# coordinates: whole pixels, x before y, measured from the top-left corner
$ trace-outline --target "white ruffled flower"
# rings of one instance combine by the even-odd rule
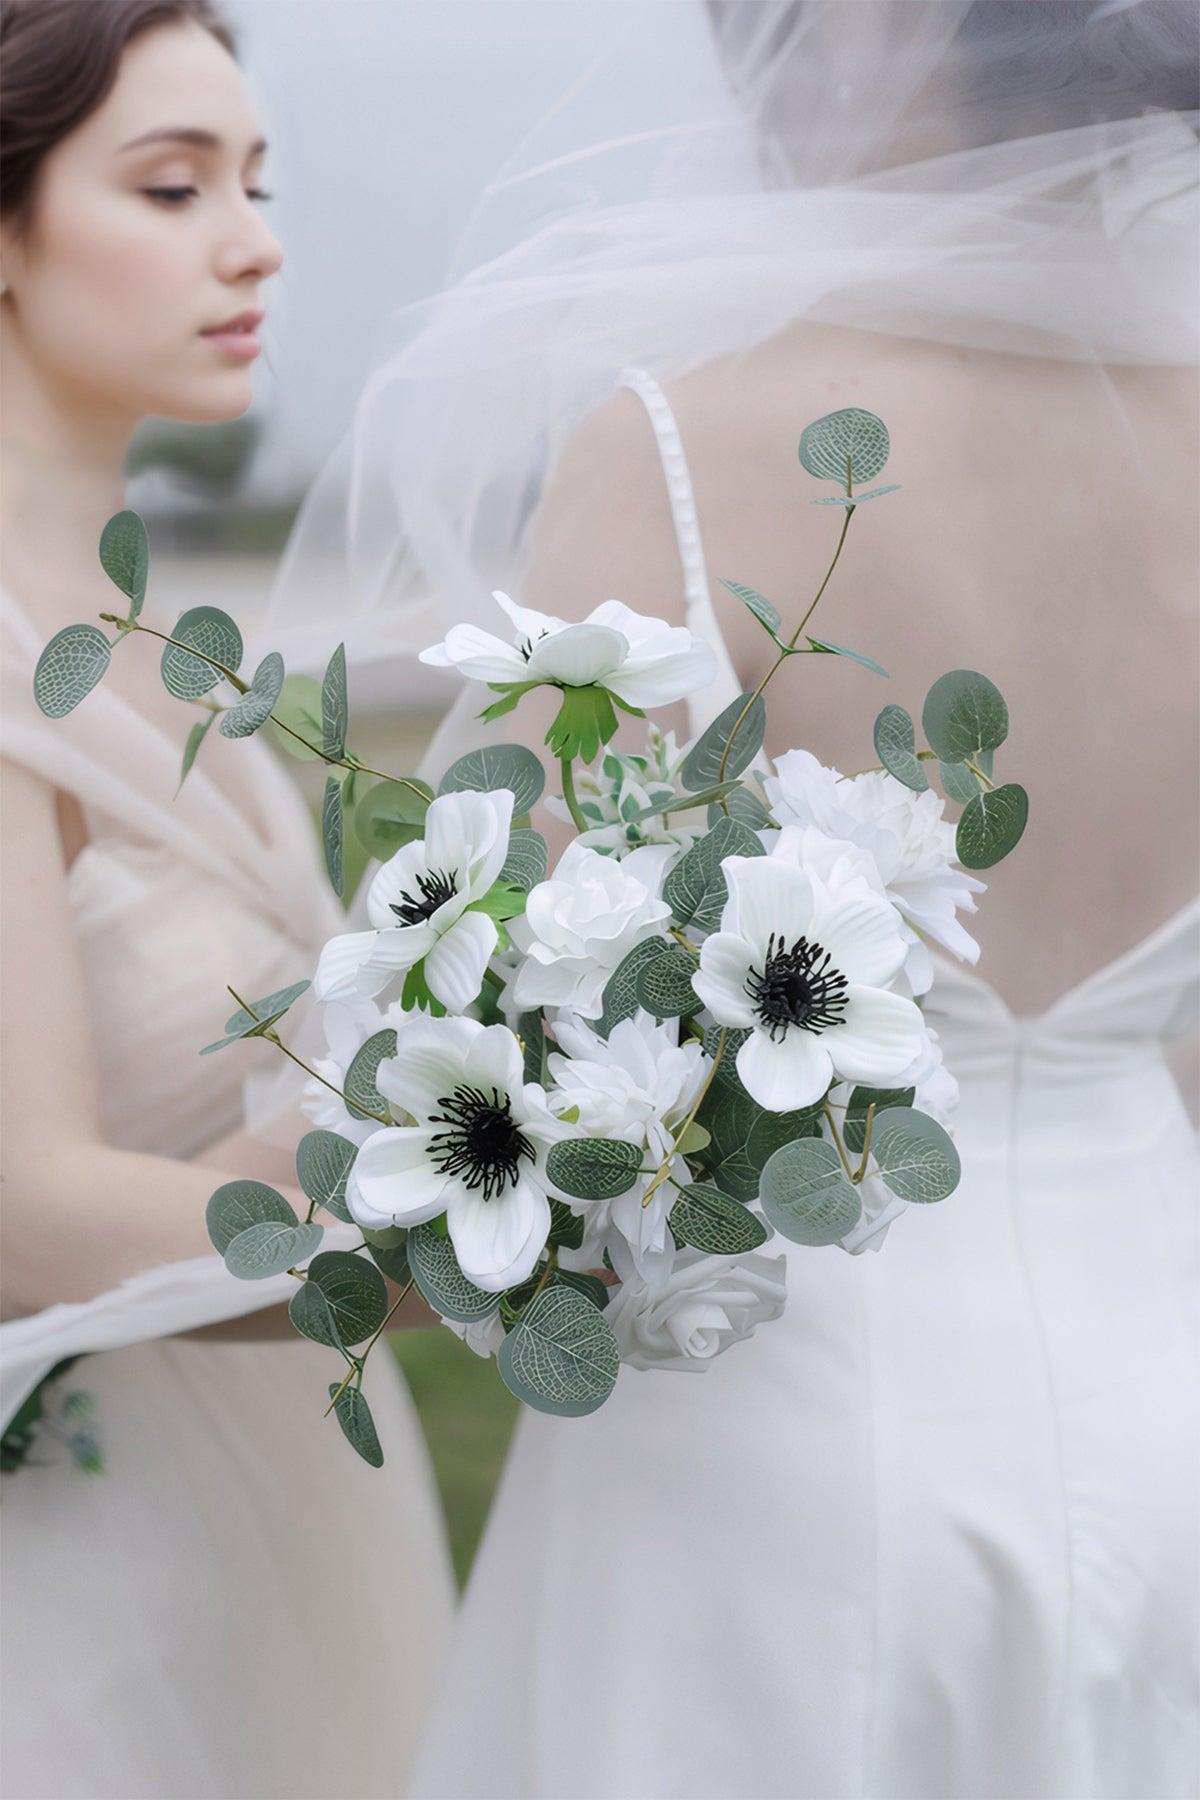
[[[943,799],[931,790],[916,794],[886,771],[847,777],[821,763],[810,752],[796,749],[777,759],[776,774],[763,783],[774,815],[781,825],[815,826],[832,838],[853,842],[868,852],[876,863],[888,895],[907,921],[963,960],[973,964],[979,957],[979,946],[960,923],[956,913],[977,911],[975,895],[986,890],[986,883],[955,866],[955,826],[943,818]],[[914,994],[926,993],[933,980],[933,967],[924,945],[912,938],[906,969]]]
[[[646,937],[661,935],[671,909],[658,895],[673,852],[670,846],[645,846],[619,861],[575,841],[565,851],[551,877],[530,891],[523,916],[509,926],[511,938],[525,958],[514,983],[513,1003],[522,1010],[544,1006],[573,1010],[585,1018],[600,1017],[605,983],[628,952]]]
[[[905,947],[895,909],[872,887],[851,854],[826,864],[825,878],[801,864],[807,834],[784,830],[769,856],[725,858],[722,864],[729,891],[719,930],[704,942],[693,986],[719,1023],[751,1032],[737,1053],[737,1072],[748,1093],[769,1111],[787,1111],[818,1103],[834,1078],[875,1086],[889,1086],[920,1052],[924,1026],[919,1007],[911,1000],[887,989],[904,962]]]
[[[550,1112],[543,1088],[525,1082],[521,1047],[509,1027],[453,1017],[436,1018],[418,1014],[408,1017],[397,1030],[397,1054],[381,1063],[376,1080],[381,1093],[413,1119],[413,1125],[377,1129],[362,1145],[347,1186],[347,1205],[356,1222],[369,1229],[414,1225],[446,1213],[449,1234],[464,1275],[484,1290],[500,1292],[531,1275],[551,1226],[546,1161],[551,1144],[573,1133]]]
[[[839,1241],[840,1247],[849,1253],[857,1255],[866,1250],[879,1251],[894,1220],[907,1209],[908,1202],[888,1188],[879,1176],[868,1173],[857,1187],[862,1207],[860,1218],[850,1232]]]
[[[372,1000],[364,1000],[331,1003],[320,1009],[328,1055],[311,1057],[311,1067],[322,1080],[311,1079],[305,1084],[300,1101],[301,1109],[316,1127],[337,1133],[359,1145],[377,1128],[377,1121],[353,1119],[339,1093],[331,1092],[331,1087],[344,1090],[346,1073],[354,1057],[368,1038],[397,1021],[398,1008],[389,1008],[386,1017]]]
[[[493,596],[515,627],[515,640],[511,644],[471,624],[455,624],[442,642],[419,653],[422,663],[456,669],[464,675],[497,686],[550,684],[565,687],[602,687],[622,703],[638,709],[665,705],[708,686],[717,669],[711,647],[688,629],[636,613],[619,601],[609,600],[594,609],[584,621],[573,623],[518,605],[501,591]]]
[[[448,1327],[478,1357],[486,1359],[496,1356],[506,1334],[498,1310],[484,1319],[468,1323],[442,1318],[442,1324]]]
[[[613,1288],[606,1313],[624,1362],[639,1370],[658,1369],[704,1372],[709,1362],[732,1344],[752,1336],[758,1325],[779,1318],[786,1302],[786,1260],[783,1255],[769,1258],[755,1252],[736,1257],[714,1257],[691,1249],[680,1251],[663,1282],[650,1288],[634,1279]]]
[[[658,1023],[642,1009],[614,1027],[607,1041],[576,1019],[557,1017],[553,1030],[562,1052],[551,1053],[547,1069],[555,1084],[549,1103],[558,1114],[575,1109],[575,1128],[585,1137],[617,1139],[640,1146],[645,1163],[654,1170],[669,1155],[707,1074],[710,1061],[697,1041],[679,1044],[676,1023]],[[645,1176],[625,1193],[609,1201],[571,1201],[585,1219],[584,1266],[599,1264],[603,1249],[610,1248],[618,1273],[625,1276],[629,1263],[643,1280],[656,1281],[669,1267],[675,1246],[666,1221],[676,1195],[669,1182],[660,1184],[646,1207],[642,1198],[651,1177]],[[676,1171],[684,1182],[691,1179],[684,1166]],[[628,1246],[628,1260],[619,1255],[623,1246]]]
[[[498,942],[496,921],[476,908],[496,882],[507,858],[514,796],[507,789],[490,792],[454,792],[432,800],[425,815],[425,837],[404,846],[378,870],[368,890],[367,911],[374,929],[336,936],[322,950],[313,986],[318,1000],[346,1000],[374,996],[421,962],[429,990],[448,1011],[461,1012],[477,998],[487,963]]]

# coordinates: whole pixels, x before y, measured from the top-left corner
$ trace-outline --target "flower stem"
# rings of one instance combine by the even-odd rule
[[[564,757],[559,759],[563,789],[563,797],[577,831],[581,834],[587,831],[589,827],[580,809],[575,790],[572,758]]]
[[[676,1134],[674,1146],[662,1162],[648,1186],[642,1200],[643,1209],[648,1206],[653,1195],[664,1182],[670,1178],[670,1168],[678,1147],[692,1125],[717,1073],[725,1049],[729,1027],[722,1026],[715,1054],[709,1071],[683,1124]]]
[[[876,1102],[871,1102],[868,1106],[864,1123],[864,1139],[861,1159],[857,1172],[853,1178],[856,1183],[861,1183],[866,1171],[874,1117],[876,1110]]]
[[[860,1177],[856,1177],[850,1165],[842,1139],[832,1112],[827,1102],[822,1107],[822,1112],[827,1121],[836,1150],[847,1178],[856,1185]]]

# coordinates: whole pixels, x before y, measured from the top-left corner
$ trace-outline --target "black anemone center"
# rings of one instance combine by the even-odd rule
[[[784,938],[773,933],[768,942],[766,962],[762,971],[752,970],[744,984],[772,1041],[785,1036],[789,1025],[817,1034],[838,1023],[844,1014],[848,997],[847,979],[832,965],[829,953],[820,945],[800,936],[789,948]]]
[[[391,903],[391,909],[403,925],[414,925],[427,921],[435,911],[457,892],[456,880],[452,873],[427,871],[417,874],[416,881],[421,897],[418,901],[406,891],[402,892],[401,903]]]
[[[536,644],[541,642],[548,634],[546,630],[541,630],[536,639],[529,637],[519,640],[515,646],[523,661],[527,663],[531,660],[532,654]]]
[[[492,1199],[518,1181],[521,1158],[534,1158],[534,1150],[511,1116],[509,1097],[492,1088],[489,1093],[475,1087],[462,1087],[437,1102],[444,1112],[430,1116],[432,1121],[449,1127],[432,1138],[429,1158],[442,1173],[460,1177],[469,1189],[482,1188],[484,1201]]]

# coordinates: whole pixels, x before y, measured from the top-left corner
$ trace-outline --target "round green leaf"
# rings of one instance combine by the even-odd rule
[[[889,1109],[877,1115],[873,1123],[870,1152],[886,1185],[905,1200],[921,1203],[936,1202],[946,1197],[958,1184],[962,1169],[955,1145],[941,1125],[928,1115],[907,1107]]]
[[[938,768],[940,781],[947,797],[952,800],[961,804],[968,804],[980,791],[981,784],[965,763],[955,763],[939,761]]]
[[[762,695],[752,696],[748,691],[731,703],[703,733],[685,758],[680,773],[682,784],[691,792],[699,792],[717,783],[737,777],[744,772],[762,745],[766,723],[766,709]]]
[[[338,1394],[337,1384],[330,1384],[329,1391],[331,1399],[336,1393],[335,1414],[346,1438],[358,1455],[374,1468],[382,1465],[384,1457],[369,1406],[361,1391],[352,1386],[347,1386]]]
[[[474,1322],[490,1316],[498,1308],[500,1296],[480,1289],[463,1274],[450,1237],[435,1229],[435,1221],[417,1225],[409,1231],[407,1241],[408,1260],[416,1286],[429,1305],[445,1318],[464,1323]]]
[[[995,684],[976,671],[954,670],[940,677],[928,691],[922,714],[922,724],[928,743],[942,761],[952,763],[977,758],[980,752],[994,750],[1006,740],[1009,728],[1008,708]]]
[[[297,1180],[306,1197],[343,1221],[349,1221],[351,1217],[345,1203],[346,1182],[357,1154],[357,1145],[332,1131],[318,1129],[306,1133],[297,1147],[296,1160]]]
[[[359,1120],[382,1114],[390,1116],[387,1103],[375,1083],[380,1062],[396,1054],[397,1038],[394,1028],[386,1028],[368,1038],[355,1055],[347,1069],[343,1089],[352,1116]]]
[[[789,1240],[812,1247],[837,1243],[854,1227],[861,1215],[861,1199],[854,1185],[847,1178],[833,1146],[823,1139],[799,1138],[774,1152],[762,1172],[759,1199],[767,1219]]]
[[[511,831],[508,855],[498,878],[499,883],[518,888],[526,894],[545,879],[548,866],[548,853],[545,839],[536,831],[528,828],[519,828]]]
[[[637,995],[640,1005],[660,1020],[688,1015],[700,1011],[702,1003],[692,984],[692,977],[697,967],[695,959],[683,946],[673,945],[665,948],[662,955],[646,964],[637,976]]]
[[[874,1137],[875,1121],[885,1110],[911,1106],[915,1095],[915,1088],[893,1089],[877,1089],[866,1086],[857,1086],[852,1090],[843,1121],[842,1134],[846,1149],[859,1156],[864,1148],[866,1114],[873,1104],[875,1112],[872,1122],[872,1144]]]
[[[209,1199],[206,1209],[206,1224],[210,1238],[217,1252],[223,1256],[235,1238],[256,1224],[272,1222],[292,1226],[298,1222],[296,1213],[286,1198],[268,1185],[253,1180],[236,1180],[219,1186]]]
[[[135,511],[127,510],[118,513],[108,520],[102,531],[99,546],[99,558],[106,575],[131,602],[130,617],[136,619],[142,609],[148,573],[149,550],[147,530],[141,517]]]
[[[718,802],[710,806],[707,815],[707,823],[711,827],[719,823],[723,817],[728,816],[748,825],[752,832],[773,827],[775,822],[763,800],[749,788],[735,787],[725,800],[724,806]],[[723,809],[728,807],[728,815]]]
[[[407,1253],[407,1232],[402,1228],[396,1228],[397,1242],[377,1242],[380,1234],[364,1232],[368,1252],[378,1268],[399,1287],[405,1287],[413,1276]]]
[[[664,939],[655,937],[644,940],[633,947],[622,960],[609,978],[604,990],[602,1014],[598,1023],[600,1033],[607,1038],[616,1024],[635,1015],[640,1004],[637,984],[640,971],[663,954]]]
[[[543,792],[545,778],[542,766],[535,755],[527,747],[516,745],[494,745],[475,750],[458,759],[444,775],[439,786],[439,794],[461,791],[495,791],[508,788],[514,795],[514,815],[529,813]]]
[[[404,782],[385,780],[372,785],[357,803],[354,814],[355,833],[368,854],[384,862],[404,845],[423,835],[425,814],[433,792],[421,781],[410,786]]]
[[[1026,790],[1018,784],[1010,783],[978,794],[968,805],[959,819],[956,832],[956,854],[960,863],[968,869],[984,869],[992,866],[1010,853],[1022,837],[1028,820],[1029,802]]]
[[[339,1338],[336,1324],[328,1302],[311,1276],[299,1285],[289,1301],[289,1318],[295,1329],[303,1336],[315,1342],[339,1349],[343,1348]]]
[[[547,1171],[550,1182],[564,1193],[578,1199],[610,1199],[626,1192],[633,1186],[641,1170],[643,1155],[640,1147],[615,1139],[584,1138],[559,1142],[551,1147],[547,1161]]]
[[[704,934],[717,930],[729,891],[720,865],[726,856],[762,856],[763,847],[752,828],[737,818],[718,817],[712,829],[694,844],[668,874],[663,891],[677,924]]]
[[[873,733],[875,749],[883,767],[913,792],[925,792],[928,787],[928,780],[915,753],[915,733],[912,718],[903,707],[890,703],[877,715]]]
[[[255,673],[249,690],[238,702],[220,715],[219,728],[221,734],[231,739],[239,739],[254,734],[270,716],[283,684],[285,671],[282,656],[272,651],[260,663]]]
[[[321,701],[320,683],[306,673],[286,676],[272,712],[272,729],[278,745],[289,754],[302,761],[318,760],[319,752],[305,745],[320,745],[322,736]],[[297,733],[306,743],[301,743],[291,732]]]
[[[603,1313],[582,1293],[568,1285],[554,1284],[538,1294],[503,1341],[497,1356],[498,1371],[509,1390],[532,1408],[563,1417],[578,1417],[595,1411],[607,1398],[615,1384],[620,1360],[614,1335]]]
[[[341,1342],[351,1346],[362,1342],[373,1335],[383,1322],[388,1310],[387,1288],[383,1276],[374,1264],[356,1253],[344,1251],[326,1251],[314,1257],[308,1268],[308,1284],[316,1284],[328,1302]]]
[[[220,671],[190,652],[193,648],[235,674],[238,670],[244,653],[241,635],[236,623],[224,612],[212,607],[202,606],[184,611],[170,636],[177,641],[165,646],[160,667],[163,683],[173,696],[186,700],[200,698],[211,690],[222,677]]]
[[[273,1220],[253,1225],[233,1239],[225,1253],[225,1265],[231,1275],[244,1280],[265,1279],[285,1272],[313,1254],[324,1236],[323,1226],[311,1223],[288,1225]]]
[[[36,704],[46,716],[55,719],[66,716],[84,699],[103,677],[109,665],[111,654],[110,642],[97,627],[89,624],[78,624],[65,627],[53,636],[40,654],[34,671],[33,688]]]
[[[691,1184],[683,1188],[669,1215],[669,1224],[678,1243],[690,1245],[709,1254],[720,1256],[738,1254],[755,1249],[766,1241],[768,1233],[763,1221],[736,1200],[711,1185]]]
[[[799,446],[799,461],[812,476],[845,484],[849,470],[853,482],[869,481],[881,472],[887,461],[890,449],[889,434],[882,420],[864,409],[847,408],[823,416],[805,427]]]

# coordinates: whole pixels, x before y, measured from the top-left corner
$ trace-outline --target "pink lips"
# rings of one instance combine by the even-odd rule
[[[203,331],[201,335],[237,360],[249,362],[259,355],[262,347],[259,339],[255,334],[265,315],[260,309],[247,309],[212,328]]]

